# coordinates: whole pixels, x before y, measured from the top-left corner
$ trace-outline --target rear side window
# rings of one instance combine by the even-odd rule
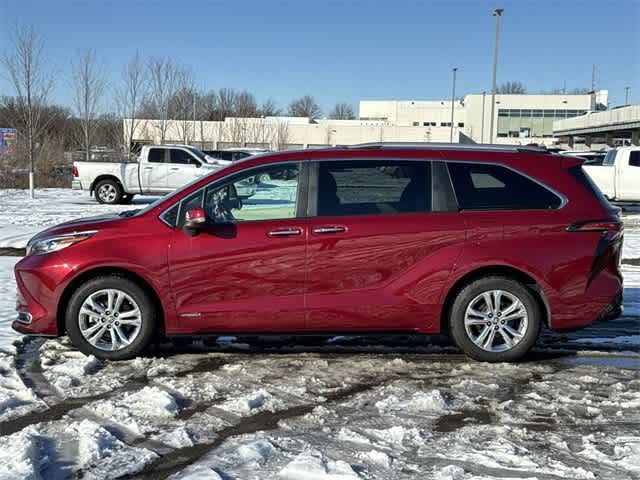
[[[640,167],[640,151],[631,151],[630,154],[629,161],[629,165],[635,167]]]
[[[612,209],[612,208],[605,196],[589,176],[583,169],[581,165],[576,165],[576,166],[569,168],[568,171],[572,177],[576,180],[594,196],[597,198],[601,205],[605,206],[608,209]]]
[[[536,182],[508,168],[497,165],[478,163],[453,163],[447,163],[458,202],[459,208],[473,210],[501,209],[543,209],[558,208],[562,202],[560,197]]]
[[[319,166],[318,181],[317,215],[322,216],[364,215],[371,214],[387,214],[431,211],[431,195],[430,162],[417,161],[371,160],[373,161],[343,161],[321,162]]]
[[[164,163],[165,161],[165,151],[164,149],[156,148],[151,148],[149,151],[148,158],[148,162],[155,163]]]

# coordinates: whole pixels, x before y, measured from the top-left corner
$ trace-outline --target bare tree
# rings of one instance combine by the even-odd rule
[[[97,64],[95,54],[90,48],[81,53],[78,61],[72,64],[72,87],[74,91],[74,102],[75,112],[80,121],[81,131],[81,142],[85,155],[85,159],[89,162],[91,149],[93,143],[99,104],[105,89],[106,84],[103,73]]]
[[[254,95],[247,91],[243,91],[236,94],[235,99],[233,112],[234,116],[244,118],[250,118],[259,117],[259,111]]]
[[[152,110],[156,120],[155,125],[158,131],[160,143],[165,143],[168,126],[168,121],[171,117],[170,104],[170,99],[175,95],[178,73],[178,69],[174,63],[168,59],[150,59],[148,63],[148,72],[150,83],[150,87],[148,107]]]
[[[273,141],[274,148],[278,151],[283,150],[290,141],[290,137],[289,126],[288,122],[284,121],[276,121],[274,134]]]
[[[27,148],[27,157],[29,161],[29,183],[30,197],[34,199],[34,174],[37,151],[43,134],[48,125],[53,118],[47,108],[49,97],[53,84],[52,80],[53,76],[46,70],[42,54],[44,41],[32,28],[17,27],[11,41],[11,48],[2,60],[14,89],[16,98],[16,124],[19,134],[26,136]]]
[[[272,99],[268,99],[264,102],[263,102],[259,110],[260,116],[265,117],[273,116],[277,116],[281,115],[281,111]]]
[[[147,81],[146,72],[140,56],[137,51],[129,62],[124,66],[121,76],[121,84],[116,88],[114,96],[118,115],[123,122],[123,147],[128,157],[131,157],[134,137],[136,130],[140,124],[141,118],[139,115],[142,104],[147,94]]]
[[[306,95],[291,102],[288,108],[288,112],[290,116],[301,117],[308,117],[313,120],[317,119],[322,115],[322,111],[311,95]]]
[[[335,105],[334,109],[330,112],[329,117],[330,119],[345,120],[352,120],[356,118],[353,108],[351,105],[345,102],[343,102]]]
[[[186,69],[180,69],[176,75],[176,91],[170,100],[170,108],[172,113],[172,117],[177,121],[177,126],[181,141],[185,144],[189,144],[195,137],[196,103],[197,103],[194,78],[192,72]]]
[[[499,94],[525,94],[527,90],[525,86],[519,81],[507,81],[499,86],[497,90]]]

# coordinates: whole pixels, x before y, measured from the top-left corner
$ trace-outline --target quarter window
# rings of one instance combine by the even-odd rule
[[[430,210],[431,198],[430,163],[418,161],[343,161],[321,162],[319,166],[318,181],[317,215],[322,216],[334,216],[405,213],[410,212],[425,212]]]
[[[447,163],[460,209],[541,209],[558,208],[561,204],[561,199],[555,194],[540,184],[510,169],[497,165],[477,163]]]

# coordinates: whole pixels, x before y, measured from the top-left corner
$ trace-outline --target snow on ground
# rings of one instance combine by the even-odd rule
[[[625,313],[621,319],[573,333],[543,335],[534,354],[524,363],[484,365],[469,361],[449,346],[432,346],[425,339],[336,337],[324,344],[296,343],[292,340],[244,342],[231,336],[216,344],[160,345],[140,359],[109,363],[81,355],[65,339],[24,341],[9,329],[16,303],[12,268],[18,257],[0,257],[0,479],[61,478],[230,479],[360,480],[379,479],[485,480],[508,478],[531,479],[640,479],[640,338],[640,222],[633,220],[626,226],[623,265],[625,280]],[[139,208],[135,206],[108,207],[96,204],[86,193],[52,189],[37,192],[37,200],[28,200],[25,192],[0,190],[0,247],[24,247],[29,236],[42,228],[76,217]]]

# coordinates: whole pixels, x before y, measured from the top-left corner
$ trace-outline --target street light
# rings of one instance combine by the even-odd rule
[[[493,143],[494,139],[494,126],[495,106],[496,84],[497,63],[499,40],[499,31],[500,19],[504,9],[496,8],[493,14],[496,18],[495,38],[494,42],[493,65],[492,95],[491,100],[490,132],[490,143]]]
[[[458,69],[457,67],[453,67],[452,70],[453,77],[452,80],[452,86],[451,109],[451,118],[450,139],[450,143],[453,143],[454,116],[455,95],[456,79],[456,73]]]

